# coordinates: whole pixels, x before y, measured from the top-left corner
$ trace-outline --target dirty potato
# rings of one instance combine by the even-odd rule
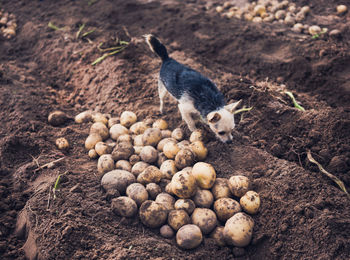
[[[235,175],[237,176],[231,176],[228,181],[228,185],[232,194],[237,197],[242,197],[249,189],[251,185],[249,179],[245,176],[239,175]]]
[[[60,111],[54,111],[49,114],[48,119],[49,124],[53,126],[58,126],[63,124],[68,120],[68,116],[64,112]]]
[[[128,197],[124,196],[120,196],[120,197],[112,199],[111,208],[114,213],[120,216],[125,217],[133,217],[137,212],[137,206],[136,202],[132,199]]]
[[[163,119],[159,119],[155,121],[152,125],[153,128],[157,128],[161,130],[166,130],[168,127],[168,123]]]
[[[215,243],[219,246],[224,247],[226,244],[224,234],[224,228],[223,226],[219,226],[214,229],[214,230],[210,235],[210,237],[214,239]]]
[[[124,170],[122,170],[116,169],[118,170],[113,170],[108,172],[104,174],[101,180],[101,185],[106,191],[110,189],[116,189],[118,190],[120,194],[125,194],[126,188],[131,184],[136,182],[135,176],[129,172]]]
[[[148,145],[155,147],[159,142],[162,138],[160,129],[156,128],[149,128],[147,129],[146,129],[142,136],[143,145],[147,146]]]
[[[171,138],[172,131],[171,133],[171,131],[167,129],[168,130],[161,130],[162,139],[167,138]]]
[[[68,140],[66,138],[62,137],[55,140],[57,141],[55,142],[58,149],[63,150],[68,150],[70,146]]]
[[[175,128],[172,133],[172,136],[170,136],[174,138],[178,141],[179,141],[183,140],[184,136],[184,133],[182,129],[180,128]]]
[[[198,141],[203,141],[203,135],[202,131],[198,130],[196,130],[192,132],[190,136],[190,139],[189,139],[191,143]]]
[[[192,173],[196,180],[199,187],[203,189],[209,189],[214,185],[216,178],[216,174],[215,170],[210,164],[202,162],[199,162],[194,165],[192,169]]]
[[[120,117],[120,124],[128,128],[129,127],[137,121],[137,117],[135,113],[130,111],[126,111],[122,112],[122,113]]]
[[[179,197],[180,198],[190,198],[195,194],[197,189],[197,185],[196,180],[192,174],[186,171],[178,171],[173,177],[171,183],[171,187],[172,193]]]
[[[190,199],[179,199],[175,202],[174,207],[175,209],[180,210],[184,210],[189,214],[187,215],[191,215],[196,207],[195,203]]]
[[[95,159],[99,157],[99,156],[95,150],[96,149],[90,149],[88,153],[88,155],[91,159]]]
[[[175,161],[173,160],[166,160],[161,164],[160,171],[162,172],[163,176],[162,178],[165,178],[171,180],[172,176],[178,171],[175,165]]]
[[[144,145],[143,140],[143,135],[141,134],[139,135],[134,136],[134,146],[142,146]]]
[[[151,200],[155,200],[158,194],[160,194],[162,192],[161,188],[158,184],[154,183],[150,183],[146,185],[146,189],[149,195],[149,197]]]
[[[229,219],[227,221],[224,228],[224,234],[225,240],[228,245],[240,247],[244,247],[248,245],[250,243],[252,236],[254,224],[254,220],[248,215],[244,213],[240,212],[233,216]]]
[[[157,202],[163,204],[168,211],[173,210],[174,208],[175,198],[169,194],[167,193],[163,192],[159,194],[158,194],[155,200]]]
[[[149,164],[156,162],[158,158],[158,153],[156,149],[152,146],[144,146],[141,151],[139,155],[140,155],[141,160],[147,163],[151,163]]]
[[[260,205],[260,197],[258,193],[254,191],[248,191],[247,193],[240,198],[240,204],[245,212],[249,213],[250,214],[255,214],[258,212]]]
[[[126,190],[126,195],[132,199],[136,202],[137,206],[140,206],[144,201],[148,200],[148,193],[146,189],[142,184],[138,183],[133,183],[129,185]]]
[[[215,212],[210,209],[206,208],[196,208],[193,213],[192,212],[191,219],[192,223],[198,226],[201,230],[203,234],[209,234],[217,225],[217,217],[215,213]]]
[[[212,193],[208,190],[202,190],[198,189],[196,193],[192,198],[197,208],[210,208],[212,205],[214,201],[214,198]]]
[[[129,157],[129,161],[132,167],[134,165],[141,160],[140,156],[136,154],[134,154]]]
[[[124,135],[120,135],[117,140],[117,143],[125,142],[130,143],[134,142],[133,141],[132,136],[128,134],[122,134]]]
[[[149,128],[146,123],[142,122],[137,122],[135,123],[129,128],[131,133],[135,135],[143,134],[146,129]]]
[[[152,228],[157,228],[161,226],[167,221],[168,211],[163,205],[157,202],[149,200],[147,200],[141,204],[139,212],[141,222],[146,226]]]
[[[189,224],[182,226],[178,231],[176,235],[176,241],[179,247],[183,249],[192,249],[198,247],[201,243],[203,239],[203,237],[202,233],[200,229],[197,225],[192,224]]]
[[[228,179],[224,178],[216,178],[216,179],[213,186],[212,186],[211,190],[215,200],[219,199],[220,198],[228,198],[232,196],[232,194],[228,185]]]
[[[106,143],[104,142],[97,142],[95,146],[95,150],[99,156],[103,155],[104,154],[110,154],[112,151],[112,147]]]
[[[174,138],[168,137],[170,138],[165,138],[160,141],[159,142],[157,146],[157,150],[161,152],[163,151],[163,148],[166,143],[169,142],[177,143],[177,142]]]
[[[180,150],[179,151],[175,157],[175,164],[177,169],[181,169],[180,170],[189,166],[192,166],[195,160],[195,156],[191,149],[187,148],[185,148]]]
[[[85,147],[87,150],[94,149],[94,148],[97,143],[102,141],[102,137],[98,134],[96,133],[92,133],[94,134],[90,134],[85,141]]]
[[[149,183],[157,183],[161,180],[162,176],[162,174],[160,170],[155,166],[151,165],[152,166],[148,166],[143,172],[138,175],[137,180],[140,183],[145,185]]]
[[[175,159],[176,154],[178,153],[180,149],[176,143],[170,142],[168,142],[164,144],[163,148],[163,152],[169,160],[170,159]]]
[[[170,227],[171,227],[176,231],[180,229],[183,226],[187,224],[190,224],[191,222],[190,218],[188,214],[185,210],[171,210],[168,215],[168,223]]]
[[[129,130],[124,126],[120,124],[115,124],[109,129],[109,133],[112,139],[117,141],[120,136],[122,135],[129,134]]]
[[[150,164],[141,161],[136,163],[135,162],[135,166],[134,164],[131,170],[131,173],[136,177],[146,169],[149,165]]]
[[[128,162],[130,161],[124,160],[120,160],[116,162],[115,167],[117,169],[119,169],[131,172],[131,168],[132,168],[130,163]]]
[[[202,161],[206,159],[208,152],[207,148],[205,147],[203,142],[201,141],[193,141],[195,142],[191,143],[189,147],[193,152],[198,160]]]
[[[90,122],[92,119],[92,112],[91,110],[87,110],[87,111],[82,112],[75,116],[75,122],[79,124],[84,123]]]
[[[174,230],[168,225],[163,225],[160,229],[160,235],[165,238],[172,238],[174,235]]]
[[[93,124],[92,124],[90,128],[90,135],[93,134],[97,134],[101,136],[103,140],[107,139],[109,136],[109,132],[107,126],[101,122],[97,122]]]
[[[221,198],[217,200],[216,200],[214,204],[214,212],[215,210],[217,216],[220,221],[224,222],[235,214],[241,211],[241,207],[239,203],[233,199],[231,198]]]
[[[98,173],[101,175],[105,173],[113,170],[115,166],[114,163],[114,161],[111,155],[109,154],[105,154],[99,157],[97,165]]]

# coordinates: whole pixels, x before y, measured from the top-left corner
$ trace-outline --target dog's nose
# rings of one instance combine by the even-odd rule
[[[227,140],[226,142],[227,144],[231,144],[232,142],[232,140]]]

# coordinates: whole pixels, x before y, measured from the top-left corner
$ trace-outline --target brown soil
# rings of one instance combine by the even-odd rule
[[[342,36],[334,38],[324,35],[316,39],[292,32],[282,25],[255,24],[239,20],[222,18],[212,10],[205,10],[213,1],[117,1],[100,0],[90,6],[87,1],[12,1],[2,0],[2,8],[16,15],[19,24],[17,36],[10,40],[0,38],[0,115],[2,125],[0,129],[0,259],[155,259],[231,259],[239,256],[243,259],[350,259],[350,199],[332,181],[323,175],[306,159],[306,151],[310,150],[316,160],[350,187],[350,51],[350,15],[336,16],[334,10],[336,5],[345,1],[313,1],[294,0],[299,5],[309,4],[312,10],[307,23],[317,23],[330,29],[339,28]],[[254,188],[262,197],[261,211],[254,216],[255,224],[252,243],[243,250],[217,247],[209,237],[195,250],[185,251],[178,248],[173,239],[163,239],[158,231],[145,228],[138,219],[122,219],[112,213],[109,200],[101,189],[95,161],[89,160],[84,149],[84,140],[88,133],[89,124],[78,125],[71,120],[61,127],[50,126],[47,122],[48,113],[59,108],[72,116],[87,109],[118,115],[124,110],[133,110],[141,118],[159,118],[156,77],[160,62],[149,50],[139,36],[153,32],[167,45],[172,57],[204,73],[215,81],[228,100],[243,99],[245,105],[254,107],[250,112],[236,118],[237,124],[233,145],[221,144],[209,135],[208,145],[209,153],[208,162],[213,164],[220,178],[241,172],[253,180]],[[89,65],[100,55],[96,45],[103,42],[103,47],[113,46],[115,37],[132,42],[123,52],[108,58],[96,66]],[[181,117],[174,102],[168,101],[165,117],[173,128],[181,123]],[[295,109],[290,100],[282,91],[283,83],[305,107],[305,112]],[[54,145],[56,138],[65,136],[71,144],[71,149],[63,154]],[[76,39],[76,33],[81,23],[86,23],[86,30],[97,29],[89,36],[92,43],[84,38]],[[57,198],[53,199],[52,189],[57,176],[64,173]],[[38,166],[65,157],[54,167],[37,170]],[[66,30],[55,31],[47,27],[49,21]],[[125,33],[124,26],[132,39]],[[183,122],[182,127],[189,133]]]

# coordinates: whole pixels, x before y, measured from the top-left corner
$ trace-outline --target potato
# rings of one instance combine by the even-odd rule
[[[143,134],[139,134],[141,135],[136,135],[134,138],[134,146],[142,146],[144,145],[143,140]]]
[[[254,191],[248,191],[247,193],[240,198],[240,204],[245,212],[249,213],[250,214],[255,214],[258,212],[260,205],[260,198],[259,194]]]
[[[217,218],[215,212],[210,209],[206,208],[196,208],[193,213],[192,212],[191,219],[192,223],[198,226],[201,230],[203,234],[209,234],[217,225]]]
[[[194,202],[190,199],[179,199],[175,202],[174,207],[175,209],[180,210],[184,210],[189,214],[187,215],[191,215],[196,207]]]
[[[115,166],[114,165],[114,161],[111,155],[109,154],[105,154],[101,156],[100,156],[98,160],[97,166],[98,172],[99,174],[103,174],[105,173],[113,170]]]
[[[84,123],[90,122],[92,119],[92,111],[88,110],[83,112],[82,112],[75,116],[75,122],[79,124]]]
[[[233,216],[229,219],[227,221],[224,228],[224,234],[225,240],[228,245],[231,245],[239,247],[244,247],[248,245],[250,243],[252,236],[254,224],[254,220],[248,215],[244,213],[240,212]]]
[[[137,180],[140,183],[146,185],[144,184],[153,183],[157,183],[161,180],[162,176],[162,174],[160,170],[156,167],[152,165],[150,166],[148,166],[143,172],[138,175]]]
[[[214,239],[215,243],[219,246],[224,247],[226,244],[224,234],[224,228],[223,226],[219,226],[214,229],[214,230],[210,235],[210,237]]]
[[[237,176],[231,176],[228,181],[228,185],[232,194],[237,197],[241,197],[248,191],[250,187],[250,183],[249,179],[245,176],[239,175],[235,175]]]
[[[137,117],[136,114],[130,111],[125,111],[121,114],[120,119],[120,124],[126,127],[129,127],[137,121]]]
[[[94,133],[95,134],[90,134],[85,141],[85,147],[87,150],[94,149],[94,148],[96,144],[97,143],[101,141],[102,141],[102,137],[98,134]]]
[[[92,121],[96,123],[99,122],[100,122],[107,126],[108,122],[108,120],[102,113],[98,112],[93,112],[92,115]]]
[[[174,236],[174,232],[172,228],[168,225],[163,225],[160,229],[160,235],[165,238],[172,238]]]
[[[177,144],[180,149],[189,148],[190,144],[191,143],[187,140],[182,140],[182,141],[177,143]]]
[[[148,193],[146,189],[142,184],[138,183],[133,183],[129,185],[126,190],[126,195],[132,199],[136,202],[137,206],[140,206],[144,201],[148,200]]]
[[[158,157],[158,153],[156,149],[152,146],[144,146],[141,151],[140,154],[141,160],[147,163],[152,163],[156,162]]]
[[[149,128],[144,122],[137,122],[133,124],[129,129],[132,134],[136,135],[143,134],[146,129]]]
[[[50,113],[48,117],[48,123],[53,126],[58,126],[64,124],[68,119],[67,115],[64,112],[60,111],[54,111]]]
[[[107,139],[109,136],[109,134],[107,126],[101,122],[95,122],[95,123],[91,125],[90,130],[90,135],[93,134],[97,134],[101,136],[103,140]]]
[[[131,173],[136,177],[142,172],[149,166],[149,164],[141,161],[136,163],[135,164],[132,168],[131,171]]]
[[[220,198],[228,198],[232,196],[232,194],[228,185],[228,179],[224,178],[216,178],[216,179],[213,186],[212,186],[211,190],[215,200],[219,199]]]
[[[113,117],[108,120],[108,125],[107,123],[108,128],[110,128],[114,125],[119,123],[120,122],[119,118]]]
[[[199,187],[203,189],[209,189],[214,185],[216,178],[216,174],[215,170],[210,164],[202,162],[198,162],[193,166],[192,173],[196,180]]]
[[[141,160],[140,156],[136,154],[134,154],[130,156],[129,161],[132,167],[134,165]]]
[[[109,129],[109,133],[112,139],[114,140],[118,140],[119,136],[127,134],[129,134],[129,130],[124,126],[120,124],[116,124],[114,125]]]
[[[342,14],[346,12],[347,12],[347,6],[345,5],[338,5],[336,8],[338,14]]]
[[[163,151],[163,148],[166,143],[169,142],[177,143],[177,141],[173,138],[169,137],[171,138],[165,138],[160,141],[159,142],[157,146],[157,150],[161,152]]]
[[[130,161],[124,160],[120,160],[116,162],[115,167],[117,169],[125,170],[131,172],[131,168],[132,168],[130,163],[128,162]]]
[[[148,127],[152,127],[151,126],[153,123],[153,119],[151,118],[146,118],[144,121],[144,122]]]
[[[176,139],[176,140],[181,141],[184,137],[184,133],[182,129],[180,128],[175,128],[172,133],[172,136],[170,136]]]
[[[174,209],[175,199],[174,197],[167,193],[163,192],[159,194],[158,194],[155,200],[157,202],[163,204],[168,211],[172,210]]]
[[[171,195],[175,195],[172,190],[172,186],[170,181],[165,187],[164,190],[165,192]]]
[[[138,155],[140,155],[141,152],[143,148],[143,146],[136,146],[132,147],[134,148],[134,153]]]
[[[171,142],[167,142],[165,145],[164,143],[163,150],[164,153],[168,159],[174,159],[176,155],[179,151],[180,149],[176,143]]]
[[[221,198],[217,200],[216,200],[214,204],[214,212],[215,210],[217,216],[220,221],[224,222],[235,214],[241,211],[241,207],[239,203],[233,199],[231,198]]]
[[[136,202],[132,199],[128,197],[124,196],[120,196],[120,197],[112,199],[111,208],[114,213],[120,216],[125,217],[133,217],[137,212],[137,206]]]
[[[124,170],[122,170],[116,169],[118,170],[113,170],[104,174],[104,175],[101,180],[101,184],[102,186],[106,191],[110,189],[116,189],[118,190],[120,194],[125,194],[126,188],[131,184],[136,182],[135,176],[129,172]]]
[[[68,150],[70,146],[68,140],[66,138],[62,137],[55,140],[57,141],[55,142],[58,149],[63,150]]]
[[[171,187],[173,194],[174,194],[180,198],[189,198],[193,196],[196,192],[197,188],[196,180],[192,174],[186,171],[178,171],[173,177],[171,183]]]
[[[308,30],[308,32],[311,33],[309,34],[313,36],[318,34],[321,33],[321,28],[317,25],[313,25],[309,27]]]
[[[198,247],[201,243],[203,239],[203,236],[201,231],[199,227],[193,224],[188,224],[183,226],[182,226],[178,231],[176,235],[176,241],[180,248],[185,249],[192,249]]]
[[[131,144],[132,142],[133,144],[133,140],[131,135],[127,134],[123,134],[119,136],[117,140],[117,143],[126,142]]]
[[[158,184],[154,183],[150,183],[146,185],[146,189],[149,195],[150,199],[155,200],[158,194],[160,194],[162,192],[161,188]]]
[[[193,141],[195,142],[191,143],[189,147],[193,152],[198,160],[202,160],[201,161],[206,159],[208,152],[207,148],[205,147],[203,142],[201,141]]]
[[[112,151],[112,147],[107,144],[104,142],[97,142],[95,146],[95,150],[99,156],[103,155],[104,154],[110,154]]]
[[[144,145],[146,146],[148,145],[153,146],[155,147],[161,139],[162,138],[160,129],[156,128],[149,128],[147,129],[146,129],[142,136],[142,140]]]
[[[214,198],[212,193],[208,190],[197,190],[196,194],[192,198],[197,208],[210,208],[214,201]]]
[[[176,231],[180,229],[183,226],[187,224],[190,224],[191,222],[190,218],[188,214],[185,210],[171,210],[168,215],[168,223],[170,227],[171,227]]]
[[[192,132],[190,136],[190,139],[189,139],[191,143],[198,141],[203,141],[203,135],[202,131],[198,130],[196,130]]]
[[[167,160],[168,160],[168,159],[163,152],[159,153],[158,154],[157,165],[160,167],[163,163],[164,162]]]
[[[192,166],[194,162],[195,158],[195,156],[193,152],[188,148],[183,148],[185,149],[182,149],[176,154],[175,159],[175,164],[177,168],[181,170],[182,169],[189,166]]]
[[[170,179],[171,180],[173,175],[178,171],[175,165],[175,161],[173,160],[166,160],[161,164],[160,171],[162,172],[163,176],[162,178]]]
[[[140,218],[142,223],[148,227],[153,228],[157,228],[161,226],[167,221],[168,211],[163,205],[157,202],[149,200],[147,200],[141,204],[139,211]]]
[[[159,119],[155,121],[152,126],[153,128],[157,128],[161,130],[164,130],[168,128],[168,123],[163,119]]]
[[[116,161],[121,160],[128,160],[133,153],[134,153],[134,149],[132,145],[132,144],[124,142],[120,143],[119,142],[113,150],[111,156],[112,154],[112,158]]]
[[[88,155],[91,159],[95,159],[99,157],[97,156],[99,156],[95,150],[96,149],[90,149],[88,153]]]
[[[161,130],[162,139],[167,138],[171,138],[172,131],[171,133],[171,131],[167,129],[168,130]]]

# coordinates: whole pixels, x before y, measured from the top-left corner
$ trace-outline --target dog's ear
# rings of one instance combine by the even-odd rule
[[[241,103],[242,100],[239,100],[239,101],[229,104],[224,107],[225,109],[232,113],[236,110],[237,106]]]
[[[221,119],[221,115],[219,113],[215,112],[211,113],[210,112],[207,116],[207,118],[208,122],[212,123],[216,123],[217,122]]]

